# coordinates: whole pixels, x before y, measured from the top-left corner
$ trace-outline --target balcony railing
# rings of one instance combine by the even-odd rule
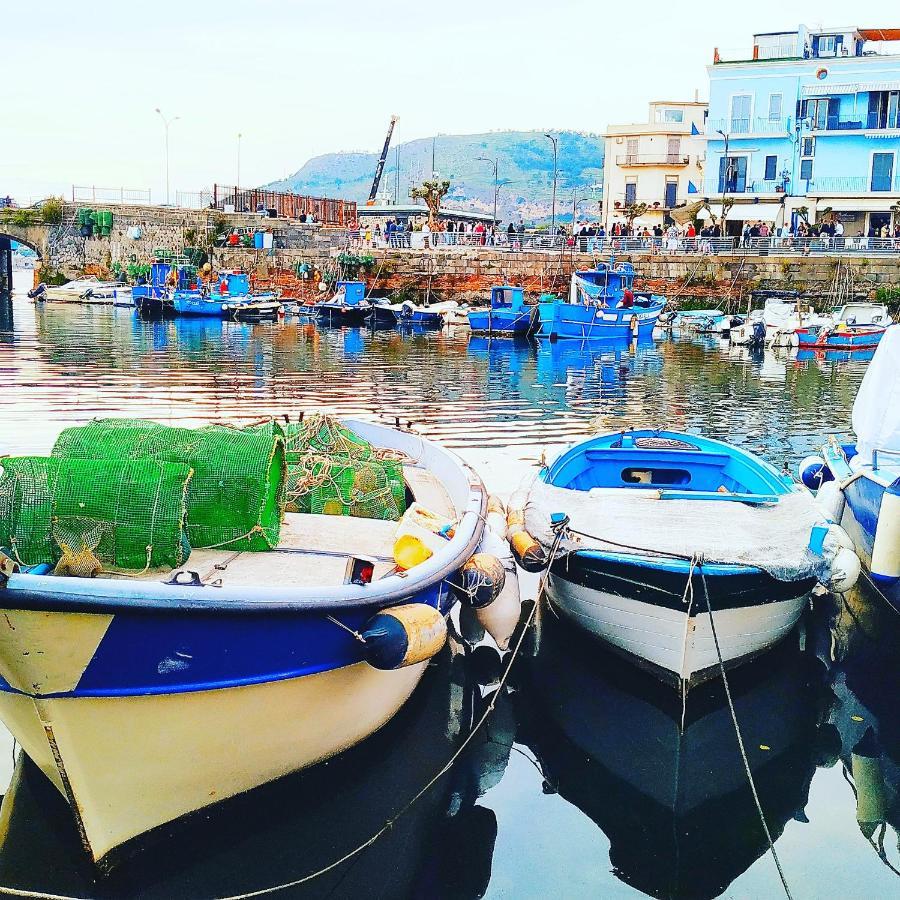
[[[784,118],[742,117],[731,117],[726,119],[708,120],[706,127],[706,134],[710,140],[721,140],[721,136],[717,132],[723,132],[728,135],[729,139],[751,134],[756,135],[760,134],[783,135],[788,135],[788,120]]]
[[[708,195],[723,194],[723,187],[725,193],[732,194],[779,194],[784,193],[784,181],[780,179],[773,180],[763,179],[748,179],[744,182],[731,182],[726,187],[721,179],[717,181],[714,177],[704,182],[704,193]]]
[[[900,194],[900,173],[890,178],[867,176],[844,176],[818,177],[800,181],[799,186],[803,192],[837,194]]]
[[[690,158],[688,154],[678,153],[636,154],[627,153],[616,156],[616,163],[620,166],[641,166],[654,165],[677,166],[685,166],[689,164]]]
[[[872,112],[861,112],[855,115],[831,115],[810,121],[809,125],[810,131],[881,130],[900,130],[900,121],[895,117],[892,122],[885,117],[880,116],[878,112]]]

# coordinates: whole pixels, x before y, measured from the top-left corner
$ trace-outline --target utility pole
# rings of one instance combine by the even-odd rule
[[[481,161],[485,161],[491,163],[493,167],[494,183],[494,196],[493,219],[493,223],[496,228],[497,222],[497,209],[498,187],[498,159],[496,158],[492,160],[485,157],[477,157],[476,160]]]
[[[726,220],[727,213],[726,206],[726,199],[728,188],[728,182],[730,167],[728,153],[729,135],[720,129],[716,131],[724,138],[724,157],[722,195],[721,204],[722,214],[721,235],[724,239],[727,225]]]
[[[170,120],[166,119],[159,107],[154,110],[161,118],[163,122],[165,131],[165,160],[166,182],[166,205],[168,206],[170,202],[170,189],[169,166],[169,126],[181,118],[177,116]]]
[[[239,190],[240,178],[241,148],[242,132],[237,134],[237,162],[236,181],[235,190],[236,196]]]
[[[554,166],[552,198],[552,213],[551,234],[555,233],[556,229],[555,223],[557,182],[558,172],[558,139],[549,133],[545,133],[545,137],[551,140],[553,145],[554,161]]]
[[[394,201],[395,205],[399,205],[399,195],[400,173],[400,149],[398,144],[395,148],[395,163],[396,167],[395,176],[395,196]]]

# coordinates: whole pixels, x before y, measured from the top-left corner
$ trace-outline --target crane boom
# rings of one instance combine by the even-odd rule
[[[367,203],[367,205],[372,205],[374,201],[379,187],[383,172],[387,155],[390,145],[395,124],[398,120],[398,116],[392,116],[390,122],[383,148],[375,170],[375,174]]]

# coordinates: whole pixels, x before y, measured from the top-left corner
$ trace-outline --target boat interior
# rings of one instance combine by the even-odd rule
[[[226,548],[193,550],[186,563],[177,570],[162,572],[156,569],[136,577],[140,580],[169,582],[177,575],[179,583],[226,587],[244,587],[276,582],[281,586],[300,587],[344,585],[351,559],[367,559],[373,562],[373,581],[397,572],[393,556],[397,522],[344,516],[303,513],[286,513],[283,519],[278,547],[266,552],[237,551]],[[416,501],[442,517],[455,520],[460,516],[443,484],[431,471],[419,465],[405,465],[403,469],[408,503]]]
[[[641,432],[605,436],[580,444],[559,457],[549,470],[546,479],[552,486],[585,492],[600,489],[672,490],[679,494],[718,495],[723,499],[730,495],[768,495],[785,493],[786,489],[776,474],[752,457],[722,443],[679,433],[657,432]]]

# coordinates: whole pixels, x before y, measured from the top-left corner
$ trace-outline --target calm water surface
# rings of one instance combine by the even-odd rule
[[[551,619],[498,691],[501,656],[491,647],[446,649],[402,713],[378,735],[338,759],[220,806],[169,832],[102,881],[85,865],[68,809],[40,774],[21,764],[0,816],[0,885],[80,896],[177,898],[225,896],[291,880],[326,866],[374,833],[443,765],[493,698],[497,708],[455,768],[368,850],[309,884],[274,896],[319,897],[776,897],[784,895],[750,795],[724,697],[715,683],[691,693],[684,711],[672,692]],[[353,415],[399,417],[477,463],[490,487],[508,491],[529,468],[540,449],[581,437],[597,426],[666,425],[730,439],[791,467],[827,433],[849,430],[849,410],[866,362],[722,349],[715,341],[651,341],[638,346],[533,345],[470,337],[464,330],[425,335],[322,330],[308,325],[239,325],[214,321],[141,322],[130,311],[30,304],[22,296],[0,309],[0,453],[47,451],[60,427],[98,415],[145,416],[188,423],[239,420],[316,407]],[[842,602],[820,599],[800,632],[775,651],[733,673],[732,690],[760,797],[793,897],[900,897],[900,714],[900,617],[860,592]]]

